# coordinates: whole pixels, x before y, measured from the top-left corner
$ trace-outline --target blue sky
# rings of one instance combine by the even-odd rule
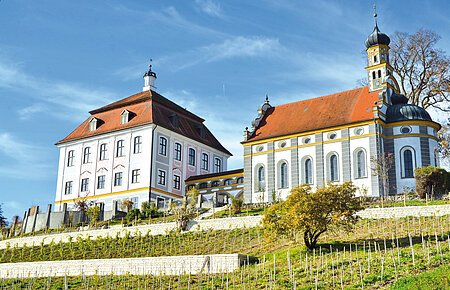
[[[249,125],[265,95],[269,94],[272,104],[279,104],[355,88],[357,80],[364,77],[364,39],[373,30],[372,1],[296,1],[292,0],[242,1],[195,0],[189,1],[50,1],[0,0],[0,100],[3,110],[0,119],[0,201],[8,218],[15,214],[22,215],[29,206],[50,204],[54,197],[57,172],[58,151],[54,144],[65,136],[87,117],[90,110],[140,91],[143,83],[142,76],[151,57],[158,76],[156,85],[160,93],[206,119],[206,123],[227,148],[236,155],[229,162],[230,169],[242,166],[242,149],[239,143],[244,128]],[[432,29],[443,37],[439,44],[445,51],[450,52],[450,20],[447,15],[450,5],[447,1],[393,1],[377,1],[380,30],[392,35],[395,31],[413,32],[420,28]]]

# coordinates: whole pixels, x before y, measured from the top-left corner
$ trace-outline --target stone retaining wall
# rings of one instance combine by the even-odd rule
[[[369,208],[362,211],[358,212],[358,216],[362,218],[382,219],[385,218],[400,218],[410,216],[439,216],[450,215],[450,205],[436,205],[432,206],[414,206],[398,207],[376,208]]]
[[[115,226],[108,229],[91,230],[52,234],[33,236],[14,238],[0,241],[0,249],[6,248],[9,242],[10,247],[21,247],[26,244],[27,246],[45,244],[49,244],[53,241],[56,243],[69,241],[70,237],[75,241],[77,237],[86,238],[90,236],[91,239],[95,239],[98,237],[104,237],[109,236],[114,237],[118,235],[123,237],[127,232],[132,235],[136,235],[140,232],[143,236],[148,233],[151,235],[161,235],[177,228],[175,221],[170,223],[152,224],[129,227]],[[239,217],[199,220],[194,220],[189,222],[188,231],[217,230],[222,230],[240,228],[247,228],[256,227],[260,222],[262,216],[250,216],[248,217]]]
[[[103,259],[81,260],[55,261],[15,263],[0,263],[0,279],[13,278],[55,277],[60,276],[99,275],[123,275],[127,274],[140,275],[174,275],[185,274],[214,273],[232,272],[250,260],[247,256],[236,254],[219,254],[215,255],[183,256],[152,257],[120,259]]]

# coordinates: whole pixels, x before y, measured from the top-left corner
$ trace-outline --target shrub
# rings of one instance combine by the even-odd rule
[[[126,215],[126,218],[128,222],[135,220],[136,218],[139,219],[141,215],[140,212],[140,210],[136,208],[132,208],[134,209],[129,210]]]
[[[232,201],[231,205],[231,209],[234,215],[235,214],[239,214],[241,212],[243,205],[244,201],[242,197],[235,197],[231,196]]]
[[[89,219],[89,224],[92,225],[96,225],[100,215],[100,207],[98,206],[92,206],[88,208],[87,207],[86,213]]]
[[[144,218],[152,218],[159,217],[161,214],[156,205],[156,203],[146,201],[141,204],[141,216]]]
[[[432,166],[428,166],[424,167],[415,169],[416,189],[417,193],[420,198],[426,198],[428,193],[432,196],[436,195],[441,195],[447,193],[450,189],[450,174],[444,169]]]

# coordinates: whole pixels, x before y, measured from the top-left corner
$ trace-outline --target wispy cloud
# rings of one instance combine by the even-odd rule
[[[273,38],[260,36],[245,37],[241,36],[236,36],[217,43],[199,47],[180,53],[164,56],[154,61],[153,63],[155,67],[163,67],[172,72],[177,72],[193,66],[221,61],[229,59],[242,58],[274,58],[282,56],[286,50],[277,38]],[[140,71],[148,64],[141,63],[117,69],[113,74],[119,77],[126,81],[139,77]]]
[[[212,0],[197,0],[195,1],[199,10],[206,14],[210,16],[222,18],[224,17],[222,9],[219,3],[216,2]]]
[[[30,99],[36,102],[29,106],[21,109],[17,113],[22,120],[29,119],[34,113],[47,112],[59,118],[72,120],[77,122],[82,119],[89,110],[112,101],[115,94],[107,90],[97,89],[91,89],[79,84],[41,78],[28,74],[22,68],[24,64],[18,63],[9,63],[0,58],[0,88],[2,88],[23,93]]]
[[[50,169],[49,163],[49,151],[45,148],[30,144],[20,141],[18,138],[7,132],[0,132],[0,157],[2,161],[0,165],[0,174],[7,177],[30,180],[48,177]]]

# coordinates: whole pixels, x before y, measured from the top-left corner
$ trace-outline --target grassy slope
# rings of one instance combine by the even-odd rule
[[[347,289],[360,289],[363,283],[365,289],[375,289],[386,288],[400,278],[415,274],[447,264],[450,259],[450,247],[449,236],[450,226],[449,217],[429,218],[393,220],[364,220],[358,223],[356,230],[350,234],[340,232],[330,233],[322,239],[320,248],[312,252],[278,237],[264,239],[259,229],[197,233],[189,233],[184,236],[160,236],[148,241],[130,237],[113,241],[99,249],[88,248],[93,241],[73,242],[77,248],[74,254],[94,258],[107,255],[116,257],[207,253],[228,252],[240,252],[258,256],[262,262],[258,265],[247,266],[232,274],[211,276],[205,275],[173,277],[125,277],[77,277],[69,278],[68,283],[75,288],[86,289],[86,284],[99,289],[109,289],[108,285],[121,288],[125,285],[130,288],[145,284],[150,289],[178,289],[185,289],[193,287],[205,289],[226,289],[226,280],[230,289],[292,289],[295,283],[297,289],[331,289],[343,286]],[[0,281],[0,287],[26,287],[33,283],[32,289],[42,288],[43,283],[49,283],[49,278],[41,279],[8,280]],[[58,252],[62,245],[53,245],[53,249],[45,248],[41,254],[39,246],[33,250],[32,260],[40,259],[40,255],[44,255],[47,260],[51,252],[54,257],[62,256]],[[20,249],[10,250],[1,253],[7,262],[8,258],[17,261],[23,259],[28,260]],[[51,287],[64,284],[64,278],[50,279]],[[414,245],[414,262],[413,264],[409,236],[410,234]],[[71,248],[66,243],[62,249]],[[68,259],[72,258],[69,253]]]
[[[442,290],[446,289],[450,289],[450,266],[444,266],[428,271],[427,271],[417,275],[413,275],[400,279],[392,285],[391,289],[400,290],[423,290],[438,289]]]

